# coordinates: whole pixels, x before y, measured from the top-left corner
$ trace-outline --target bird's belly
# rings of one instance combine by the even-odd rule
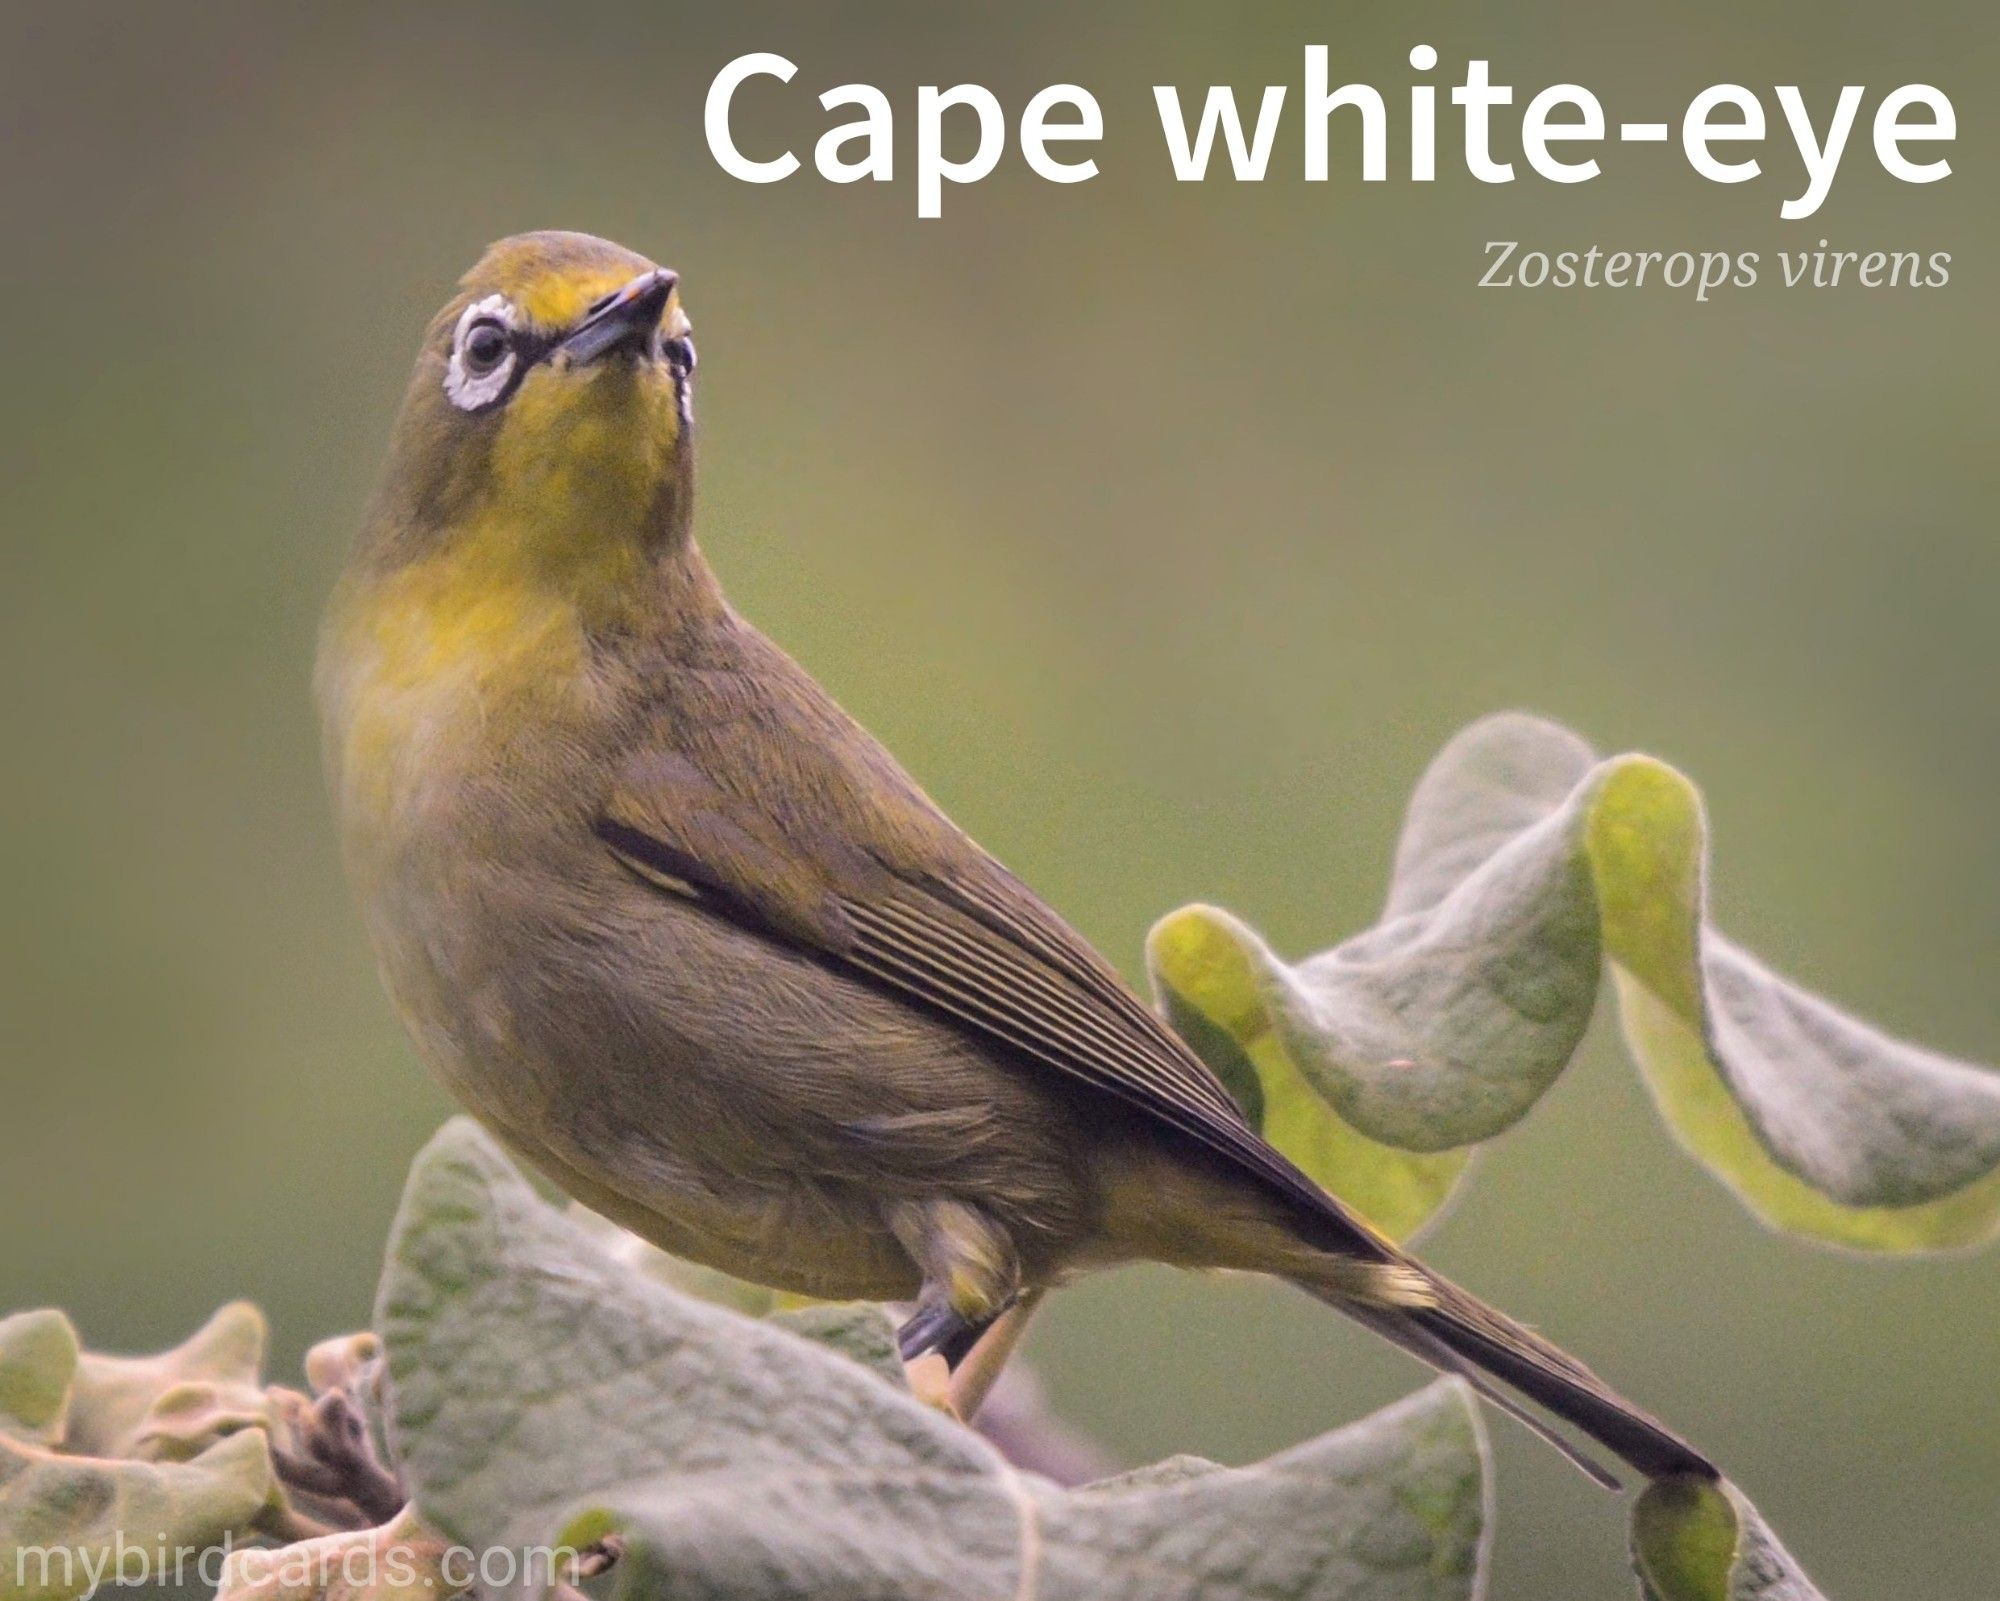
[[[607,858],[534,888],[487,886],[507,901],[466,917],[461,886],[449,916],[404,905],[383,945],[385,971],[421,1052],[454,1095],[563,1189],[667,1250],[758,1282],[824,1297],[908,1298],[919,1273],[886,1225],[889,1206],[943,1195],[973,1200],[1006,1225],[1032,1275],[1053,1272],[1085,1233],[1096,1207],[1086,1125],[1068,1090],[859,982],[629,879]]]
[[[543,1133],[496,1132],[567,1194],[664,1251],[760,1285],[824,1299],[906,1300],[915,1298],[921,1279],[916,1267],[884,1225],[877,1204],[865,1195],[829,1193],[819,1187],[790,1181],[758,1182],[687,1161],[666,1142],[644,1141],[644,1182],[634,1182],[638,1168]]]

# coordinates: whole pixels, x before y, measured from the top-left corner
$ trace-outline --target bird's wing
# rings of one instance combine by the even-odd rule
[[[754,691],[726,695],[737,737],[720,737],[691,689],[678,698],[672,728],[656,728],[632,755],[596,821],[599,838],[627,868],[658,888],[840,967],[1026,1059],[1110,1093],[1248,1171],[1319,1219],[1326,1247],[1380,1259],[1394,1257],[1392,1248],[1251,1130],[1219,1080],[1054,910],[953,826],[881,748],[782,657],[775,658],[798,679],[780,701]],[[756,739],[743,739],[744,720],[759,725]]]

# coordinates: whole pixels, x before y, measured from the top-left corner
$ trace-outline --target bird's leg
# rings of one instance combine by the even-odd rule
[[[1002,1228],[977,1207],[954,1199],[900,1204],[891,1210],[889,1226],[923,1274],[917,1309],[897,1333],[900,1353],[907,1363],[934,1351],[942,1355],[949,1367],[956,1368],[988,1328],[1013,1304],[1019,1292],[1019,1264],[1011,1240]]]
[[[994,1319],[973,1324],[946,1302],[936,1302],[925,1299],[897,1331],[898,1352],[907,1364],[930,1354],[938,1354],[949,1368],[956,1368]]]
[[[1018,1301],[1011,1299],[999,1312],[981,1322],[964,1324],[938,1345],[937,1350],[955,1374],[985,1338]]]
[[[975,1418],[1019,1344],[1047,1291],[1042,1286],[1022,1291],[1004,1313],[991,1324],[961,1360],[952,1366],[948,1381],[947,1396],[951,1412],[968,1422]]]

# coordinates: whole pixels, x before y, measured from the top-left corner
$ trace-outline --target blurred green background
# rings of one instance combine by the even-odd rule
[[[101,1347],[168,1341],[235,1294],[270,1309],[284,1372],[313,1337],[362,1323],[405,1163],[449,1107],[416,1065],[380,995],[333,854],[306,685],[318,607],[366,498],[419,329],[490,237],[543,225],[605,232],[680,268],[701,348],[702,538],[737,599],[895,748],[954,813],[1136,974],[1148,922],[1195,897],[1230,906],[1294,956],[1373,920],[1402,801],[1433,749],[1475,715],[1519,704],[1682,764],[1707,790],[1723,926],[1802,980],[1943,1050],[2000,1057],[1995,534],[1995,12],[1969,1],[1899,9],[1783,1],[1732,11],[1589,6],[977,8],[640,5],[9,7],[0,44],[0,293],[8,310],[0,686],[7,819],[0,836],[0,1308],[62,1303]],[[1992,1380],[2000,1255],[1868,1263],[1768,1235],[1668,1141],[1605,1018],[1531,1120],[1492,1149],[1427,1249],[1440,1266],[1555,1335],[1718,1454],[1834,1596],[1987,1597],[2000,1566],[2000,1390]],[[1885,180],[1860,132],[1822,213],[1781,224],[1798,163],[1774,142],[1767,181],[1727,189],[1696,179],[1673,146],[1608,148],[1596,183],[1475,185],[1442,124],[1440,183],[1359,186],[1343,141],[1332,185],[1304,186],[1290,121],[1263,186],[1172,182],[1149,85],[1293,84],[1307,42],[1399,102],[1412,44],[1437,46],[1443,85],[1475,54],[1523,91],[1578,80],[1618,118],[1669,118],[1712,81],[1761,86],[1797,82],[1821,111],[1842,83],[1938,82],[1958,105],[1957,176],[1927,189]],[[1071,1290],[1044,1315],[1033,1354],[1061,1406],[1122,1456],[1262,1454],[1408,1390],[1416,1369],[1288,1293],[1137,1271]],[[737,184],[707,156],[700,101],[714,71],[744,49],[781,49],[802,73],[744,96],[746,143],[815,137],[818,91],[860,77],[892,95],[907,175],[916,84],[984,81],[1015,111],[1045,82],[1090,86],[1109,125],[1095,183],[1047,186],[1018,160],[919,223],[912,185]],[[1482,244],[1762,250],[1834,246],[1952,252],[1950,287],[1918,292],[1481,292]],[[1497,1598],[1626,1595],[1620,1512],[1518,1431],[1499,1425]]]

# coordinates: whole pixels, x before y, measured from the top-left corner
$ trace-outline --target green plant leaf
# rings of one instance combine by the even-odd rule
[[[445,1601],[465,1588],[465,1575],[477,1569],[462,1552],[453,1557],[451,1546],[407,1510],[383,1526],[326,1535],[275,1549],[246,1549],[232,1552],[224,1564],[215,1601]]]
[[[16,1314],[0,1320],[0,1434],[28,1445],[52,1445],[64,1434],[80,1353],[77,1335],[67,1316],[59,1311],[47,1309]]]
[[[614,1572],[622,1595],[748,1601],[845,1595],[884,1601],[945,1595],[1035,1595],[1047,1601],[1132,1595],[1136,1581],[1153,1601],[1463,1601],[1479,1594],[1488,1519],[1481,1429],[1466,1390],[1444,1380],[1383,1413],[1254,1466],[1072,1492],[1014,1470],[977,1435],[811,1341],[674,1292],[608,1257],[581,1229],[541,1202],[488,1137],[462,1119],[447,1126],[418,1159],[397,1220],[378,1303],[397,1444],[425,1522],[476,1550],[585,1545],[617,1529],[629,1544]]]
[[[268,1413],[261,1377],[267,1329],[263,1313],[248,1302],[225,1305],[181,1346],[152,1356],[127,1357],[86,1352],[80,1358],[63,1450],[77,1455],[189,1462],[224,1436],[266,1424]]]
[[[1770,1224],[1855,1248],[1910,1251],[1972,1244],[2000,1230],[2000,1075],[1894,1040],[1779,977],[1707,926],[1707,830],[1698,791],[1671,766],[1638,754],[1600,761],[1577,736],[1539,719],[1511,713],[1474,724],[1441,752],[1412,797],[1381,922],[1330,951],[1290,966],[1237,919],[1208,907],[1183,908],[1155,928],[1148,954],[1166,1013],[1242,1097],[1269,1138],[1388,1233],[1403,1236],[1443,1203],[1470,1147],[1505,1131],[1534,1105],[1567,1063],[1588,1023],[1608,958],[1631,1050],[1676,1137]]]
[[[875,1303],[851,1302],[807,1306],[771,1314],[768,1322],[841,1353],[900,1389],[908,1389],[908,1374],[898,1350],[895,1322],[881,1306]]]
[[[1274,1025],[1284,1004],[1278,962],[1252,931],[1218,909],[1195,905],[1164,918],[1149,934],[1148,956],[1162,1010],[1169,1021],[1223,1079],[1264,1135],[1297,1164],[1393,1240],[1407,1240],[1439,1214],[1471,1158],[1470,1148],[1413,1152],[1370,1137],[1339,1114],[1308,1080],[1287,1034]]]
[[[690,1297],[753,1317],[766,1318],[798,1335],[833,1347],[905,1388],[908,1374],[897,1350],[894,1322],[878,1303],[827,1303],[787,1294],[675,1256],[574,1201],[565,1214],[608,1255],[630,1269]]]
[[[1825,1601],[1769,1529],[1756,1509],[1733,1484],[1690,1478],[1655,1481],[1635,1503],[1632,1521],[1631,1555],[1644,1601]]]
[[[168,1576],[155,1571],[162,1550],[171,1564],[179,1552],[198,1552],[250,1527],[274,1496],[274,1483],[266,1435],[259,1429],[222,1438],[190,1461],[143,1462],[72,1456],[0,1437],[0,1601],[72,1601],[114,1576],[128,1582]]]
[[[229,1535],[246,1534],[274,1502],[276,1493],[259,1391],[253,1416],[237,1416],[244,1359],[253,1381],[264,1335],[261,1314],[242,1306],[227,1308],[183,1347],[154,1358],[119,1358],[79,1352],[75,1330],[59,1312],[30,1312],[0,1320],[0,1601],[65,1601],[114,1579],[153,1579],[160,1553],[197,1552]]]
[[[381,1358],[380,1340],[371,1330],[358,1333],[331,1337],[318,1342],[306,1353],[304,1369],[310,1390],[316,1396],[338,1388],[360,1396],[369,1388],[372,1371]]]
[[[1082,1486],[1082,1492],[1092,1494],[1118,1494],[1128,1490],[1166,1487],[1227,1470],[1223,1464],[1192,1454],[1180,1454]]]

